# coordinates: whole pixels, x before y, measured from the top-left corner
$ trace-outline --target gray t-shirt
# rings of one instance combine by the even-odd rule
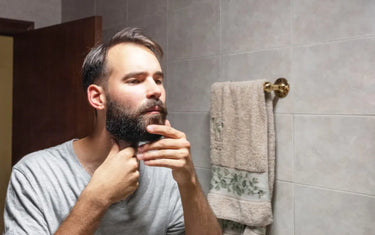
[[[79,196],[90,180],[90,176],[84,169],[77,158],[73,150],[73,139],[60,145],[32,153],[26,156],[14,166],[9,183],[4,214],[5,234],[53,234],[70,212]],[[136,192],[123,201],[114,204],[108,209],[101,222],[96,234],[153,234],[157,235],[164,234],[184,234],[184,222],[182,205],[177,185],[172,176],[171,170],[166,168],[145,166],[141,160],[140,165],[140,172],[139,187]]]

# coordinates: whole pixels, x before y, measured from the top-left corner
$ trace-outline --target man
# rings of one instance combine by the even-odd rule
[[[165,105],[166,96],[163,84],[163,74],[157,56],[162,56],[162,48],[135,28],[127,28],[116,34],[108,43],[95,48],[87,55],[83,67],[83,83],[89,103],[96,111],[96,123],[93,132],[83,139],[69,141],[58,146],[30,154],[22,159],[13,169],[9,185],[4,216],[6,234],[153,234],[192,234],[221,234],[220,227],[203,194],[197,179],[190,154],[190,145],[183,133],[171,127],[166,117],[167,113]]]

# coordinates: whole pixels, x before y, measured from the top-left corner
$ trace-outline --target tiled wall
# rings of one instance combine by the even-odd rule
[[[271,230],[272,235],[361,234],[375,234],[375,130],[375,0],[334,0],[328,1],[304,0],[118,0],[108,3],[103,0],[81,1],[63,0],[63,20],[98,14],[103,14],[105,39],[124,26],[141,26],[165,48],[166,56],[162,63],[167,75],[169,118],[175,127],[186,132],[192,144],[193,159],[204,190],[207,192],[210,176],[209,145],[209,88],[212,83],[225,80],[238,81],[264,78],[272,81],[279,77],[285,77],[291,82],[291,93],[277,104],[276,113],[277,141],[277,176],[274,208],[275,220]]]
[[[32,21],[35,23],[35,28],[39,28],[61,23],[61,7],[62,3],[61,0],[51,0],[47,1],[43,0],[0,0],[0,17],[19,20]]]

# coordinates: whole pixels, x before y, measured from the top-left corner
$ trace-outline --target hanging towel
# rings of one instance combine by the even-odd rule
[[[263,88],[264,79],[255,81],[214,83],[211,88],[211,114],[210,129],[212,176],[208,200],[215,214],[219,218],[225,234],[265,234],[265,226],[272,223],[272,212],[271,203],[274,181],[275,155],[275,137],[273,113],[271,94],[265,94]]]

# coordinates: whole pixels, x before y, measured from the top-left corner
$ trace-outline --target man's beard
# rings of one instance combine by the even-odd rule
[[[118,140],[123,140],[127,142],[135,144],[141,141],[154,141],[160,139],[161,135],[147,133],[146,127],[151,124],[155,124],[164,125],[166,118],[167,114],[167,110],[165,106],[162,101],[153,99],[148,100],[145,104],[141,105],[137,110],[132,111],[130,107],[122,106],[117,102],[113,100],[108,95],[106,96],[107,102],[106,123],[106,127],[107,131],[111,134]],[[146,114],[147,110],[158,105],[160,114]]]

